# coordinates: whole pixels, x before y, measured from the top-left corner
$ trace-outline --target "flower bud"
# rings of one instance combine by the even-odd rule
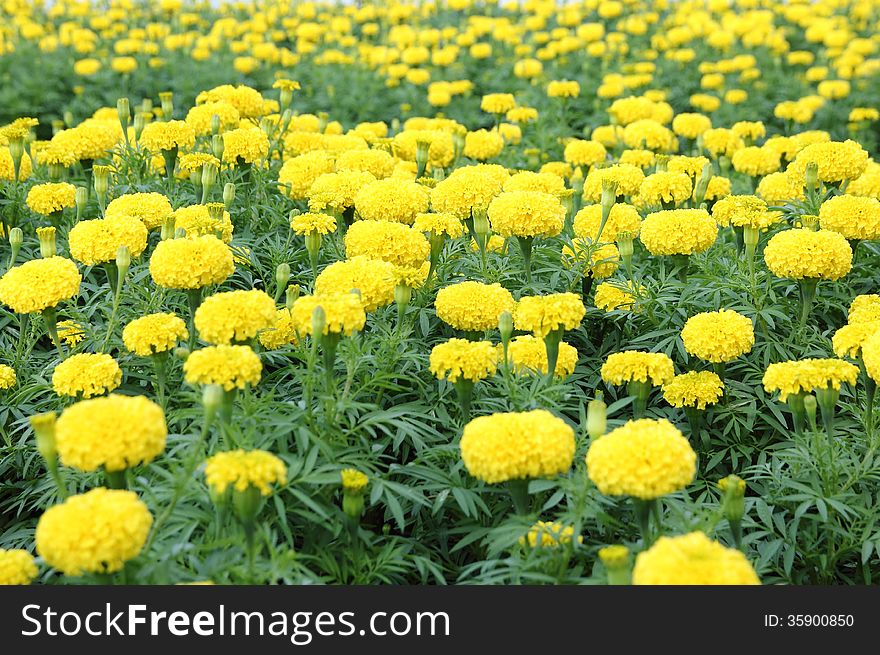
[[[143,112],[136,112],[134,116],[133,122],[133,126],[136,140],[139,139],[143,131],[148,120],[149,115]]]
[[[9,241],[11,249],[10,262],[11,262],[10,266],[14,265],[24,240],[23,231],[18,227],[10,228],[9,235]]]
[[[607,406],[603,399],[603,395],[601,391],[597,391],[595,399],[588,403],[587,418],[587,431],[591,438],[595,439],[604,435],[607,429]]]
[[[473,208],[473,225],[475,234],[482,236],[488,236],[490,231],[490,226],[486,208]]]
[[[77,187],[75,193],[75,200],[77,221],[81,220],[85,209],[89,199],[89,189],[86,187]]]
[[[607,218],[611,211],[616,201],[618,185],[617,180],[602,179],[601,206],[602,216]]]
[[[416,141],[416,156],[415,156],[417,167],[417,177],[421,177],[426,169],[429,158],[429,150],[431,145],[431,141],[420,139]]]
[[[300,286],[297,284],[292,284],[287,287],[286,292],[285,304],[288,310],[291,311],[294,303],[299,298],[300,294]]]
[[[281,289],[287,285],[291,274],[291,268],[289,264],[285,262],[283,262],[276,267],[275,276],[275,280],[278,288]]]
[[[222,223],[225,210],[225,205],[222,203],[213,202],[211,203],[207,203],[206,207],[209,215],[210,219],[216,223]]]
[[[116,255],[116,265],[119,272],[119,282],[121,285],[123,277],[130,267],[131,261],[131,255],[128,246],[123,245],[118,248]]]
[[[212,154],[219,160],[222,161],[224,149],[224,141],[221,134],[214,134],[211,139]]]
[[[244,490],[239,492],[238,488],[233,488],[233,506],[236,516],[241,523],[246,526],[253,525],[260,510],[263,504],[263,497],[259,489],[251,484]]]
[[[56,227],[40,227],[36,229],[39,240],[41,257],[46,258],[54,257],[57,253],[56,240]]]
[[[40,454],[47,463],[54,463],[57,457],[57,450],[55,434],[56,415],[55,412],[47,412],[30,417],[30,424],[35,433],[37,449]]]
[[[817,431],[817,414],[818,402],[815,396],[811,394],[806,394],[802,400],[802,407],[805,415],[810,427],[813,431]]]
[[[759,239],[759,231],[755,226],[746,225],[743,229],[743,240],[744,244],[750,251],[754,251],[757,246]]]
[[[221,120],[219,115],[215,114],[212,115],[210,127],[212,136],[219,135],[221,126]]]
[[[49,177],[52,181],[57,181],[61,180],[65,170],[65,168],[62,164],[53,162],[48,165],[48,169]]]
[[[818,186],[818,164],[815,162],[808,162],[805,169],[805,188],[810,192],[817,190]]]
[[[95,191],[99,198],[105,197],[109,189],[109,183],[110,167],[102,165],[94,165],[92,171]]]
[[[505,344],[511,339],[514,328],[514,324],[512,315],[510,311],[505,311],[500,314],[498,326],[502,342]]]
[[[131,113],[129,99],[126,97],[122,97],[117,100],[117,112],[123,133],[126,133],[131,119]]]
[[[358,520],[363,512],[364,506],[364,497],[366,488],[369,482],[369,478],[363,473],[354,469],[344,469],[341,473],[341,480],[343,491],[343,510],[351,519]]]
[[[205,164],[204,164],[201,170],[200,182],[203,188],[210,190],[216,182],[218,173],[218,169],[216,164],[210,162]]]
[[[24,153],[24,147],[25,143],[23,138],[14,138],[9,140],[8,145],[8,150],[13,162],[14,168],[18,172]]]
[[[64,110],[62,117],[65,125],[70,126],[74,125],[74,118],[72,112],[68,110]]]
[[[229,182],[225,184],[222,197],[223,197],[223,202],[228,209],[234,201],[236,196],[236,188],[234,183]]]
[[[141,112],[147,114],[152,113],[153,109],[153,102],[151,98],[144,98],[141,103]]]
[[[633,243],[634,241],[632,233],[628,231],[621,231],[616,236],[616,242],[621,258],[625,260],[628,257],[633,257],[634,247]]]
[[[559,199],[561,203],[565,209],[565,213],[566,217],[570,216],[573,210],[574,206],[574,191],[571,189],[565,189],[559,193]]]
[[[327,326],[326,319],[326,315],[322,306],[316,306],[312,314],[311,322],[312,334],[314,338],[324,334]]]
[[[669,155],[659,154],[655,156],[655,168],[656,172],[663,172],[667,171],[667,168],[669,159]]]
[[[393,295],[395,304],[402,309],[408,307],[412,297],[412,288],[403,284],[396,284]]]
[[[722,511],[725,517],[731,522],[740,521],[744,513],[744,498],[746,486],[746,482],[736,475],[732,474],[718,481],[718,487],[722,493]]]
[[[819,228],[819,217],[814,215],[805,214],[800,217],[802,227],[809,230],[813,231],[817,231]]]
[[[173,101],[173,92],[160,92],[159,95],[163,116],[167,120],[172,120],[174,108]]]
[[[59,132],[65,129],[65,124],[63,120],[56,119],[52,121],[51,126],[52,124],[52,130],[53,136]]]
[[[213,384],[208,384],[203,387],[202,392],[202,403],[205,414],[205,420],[208,426],[212,424],[216,415],[224,400],[224,390],[221,385]]]
[[[695,186],[695,191],[694,196],[696,205],[700,206],[703,202],[708,189],[708,186],[712,176],[712,171],[711,164],[706,164],[703,168]]]
[[[605,567],[607,575],[607,580],[609,585],[626,585],[630,584],[630,551],[625,545],[614,545],[605,547],[600,549],[598,554],[600,560]]]
[[[189,348],[182,346],[174,348],[173,353],[176,358],[184,361],[189,358],[190,353]]]
[[[175,237],[175,227],[176,219],[173,213],[164,218],[161,229],[161,240],[167,240]]]

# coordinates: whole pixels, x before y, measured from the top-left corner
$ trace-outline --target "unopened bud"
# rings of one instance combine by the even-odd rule
[[[210,189],[216,182],[218,171],[217,165],[212,162],[208,162],[202,166],[200,181],[203,188]]]
[[[324,334],[326,329],[326,315],[323,307],[317,306],[312,313],[311,322],[312,336],[317,337]]]
[[[628,231],[621,231],[616,236],[616,242],[621,258],[624,259],[628,257],[632,257],[634,250],[634,243],[633,234]]]
[[[118,248],[116,255],[116,265],[119,272],[119,281],[121,285],[123,277],[130,267],[131,261],[131,255],[128,246],[123,245]]]
[[[161,230],[161,240],[166,240],[174,238],[175,234],[175,229],[176,219],[174,214],[170,214],[163,219]]]
[[[167,120],[172,120],[174,108],[173,101],[173,92],[161,92],[159,95],[163,116]]]
[[[236,188],[234,183],[229,182],[225,184],[222,197],[223,197],[223,202],[228,209],[234,201],[236,196]]]
[[[219,115],[213,114],[211,120],[211,132],[212,136],[219,135],[221,126],[221,119]]]
[[[287,284],[289,280],[291,272],[290,264],[283,262],[276,267],[275,276],[276,283],[279,289],[284,288]]]
[[[292,310],[293,305],[300,296],[300,286],[297,284],[292,284],[287,287],[285,294],[286,295],[285,302],[288,311]]]
[[[602,436],[606,433],[607,425],[607,406],[603,399],[603,392],[597,392],[595,399],[588,403],[587,418],[587,431],[591,438],[595,439]]]
[[[481,209],[473,208],[473,222],[475,235],[486,236],[490,233],[490,226],[486,208],[479,208]]]
[[[712,177],[712,171],[711,164],[706,164],[703,168],[695,186],[694,198],[697,206],[701,205],[705,198],[708,188],[709,183]]]
[[[819,229],[819,217],[815,215],[802,215],[800,218],[802,227],[807,230],[816,231]]]
[[[223,220],[225,209],[225,205],[222,203],[211,202],[213,203],[207,203],[206,207],[209,215],[210,219],[216,223],[221,223]]]
[[[94,185],[96,193],[99,197],[103,197],[107,194],[109,187],[109,183],[110,167],[102,165],[94,165],[92,171],[93,171]]]
[[[625,545],[614,545],[606,547],[600,549],[598,553],[600,559],[606,570],[608,585],[628,585],[630,582],[630,551]]]
[[[740,521],[744,513],[744,498],[746,486],[746,482],[736,475],[732,474],[718,481],[718,486],[722,493],[722,511],[725,517],[731,522]]]
[[[225,144],[222,135],[218,134],[213,134],[211,141],[212,153],[217,159],[222,161]]]
[[[35,433],[37,449],[40,454],[50,467],[54,463],[57,457],[57,450],[55,433],[56,417],[55,412],[48,412],[30,417],[30,424]]]
[[[11,262],[10,266],[13,266],[20,251],[24,238],[23,231],[19,227],[10,228],[9,235],[9,241],[11,249],[10,262]]]
[[[41,257],[46,258],[54,257],[57,253],[56,240],[56,227],[40,227],[36,229],[40,244]]]
[[[143,112],[137,112],[134,116],[133,122],[133,126],[135,134],[135,138],[139,139],[146,125],[149,115]]]
[[[812,161],[807,163],[805,171],[805,186],[808,191],[815,191],[818,187],[818,164]]]
[[[602,179],[601,204],[602,216],[607,218],[616,201],[618,185],[617,180]]]
[[[127,130],[131,120],[131,112],[129,100],[127,97],[122,97],[117,100],[117,114],[124,134]]]
[[[208,425],[212,424],[217,412],[223,403],[224,397],[224,390],[222,386],[217,384],[208,384],[203,387],[202,392],[202,403],[205,414],[205,419]]]
[[[500,314],[498,325],[501,339],[504,344],[508,343],[511,338],[513,333],[514,325],[512,314],[508,311],[505,311]]]

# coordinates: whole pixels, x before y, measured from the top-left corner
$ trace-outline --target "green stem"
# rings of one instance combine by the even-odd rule
[[[508,480],[508,488],[514,505],[515,511],[518,515],[524,516],[530,514],[530,509],[531,501],[528,490],[529,479]]]
[[[195,339],[196,331],[194,321],[196,311],[201,303],[202,295],[202,288],[197,289],[191,289],[187,290],[187,296],[189,311],[189,337],[188,344],[190,349],[192,349],[195,343]]]
[[[643,541],[644,547],[647,548],[653,544],[654,537],[651,528],[651,515],[654,510],[652,506],[656,504],[656,499],[646,500],[632,498],[636,518]]]
[[[532,264],[532,250],[534,241],[534,237],[516,237],[523,257],[527,282],[531,285],[532,279],[532,272],[531,268]]]

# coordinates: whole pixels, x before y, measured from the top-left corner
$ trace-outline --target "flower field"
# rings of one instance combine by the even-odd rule
[[[880,1],[583,1],[239,2],[5,2],[0,12],[0,584],[873,584],[880,578],[880,434],[872,407],[880,368],[880,162]]]

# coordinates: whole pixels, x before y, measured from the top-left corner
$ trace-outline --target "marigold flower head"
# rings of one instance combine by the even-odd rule
[[[711,540],[701,531],[675,537],[660,537],[652,547],[637,555],[632,577],[633,585],[759,585],[760,581],[753,568],[742,552]]]
[[[346,294],[354,290],[358,292],[365,311],[370,312],[393,302],[396,283],[393,264],[379,260],[371,259],[364,256],[358,256],[347,260],[335,262],[329,265],[318,275],[315,286],[315,293],[319,296]]]
[[[732,310],[722,309],[721,310],[696,314],[687,320],[681,332],[681,336],[685,349],[688,353],[706,361],[714,363],[728,362],[751,351],[755,341],[753,324],[750,319]]]
[[[180,229],[184,231],[186,238],[193,238],[208,235],[214,235],[221,239],[228,244],[232,239],[234,227],[229,212],[225,210],[223,203],[208,203],[207,205],[197,204],[179,208],[173,212],[175,223],[175,230]]]
[[[258,338],[261,345],[267,349],[271,350],[278,349],[284,346],[298,342],[298,334],[292,322],[291,312],[286,308],[276,310],[275,321],[272,327],[262,331],[258,334]]]
[[[764,258],[768,267],[775,276],[797,280],[806,279],[815,279],[836,280],[848,274],[852,266],[852,250],[845,237],[838,233],[828,230],[790,229],[778,233],[771,238],[764,250]]]
[[[52,376],[52,382],[55,392],[60,396],[66,396],[88,398],[112,391],[121,384],[122,373],[117,361],[107,354],[79,353],[71,356],[56,366]]]
[[[438,235],[445,235],[452,238],[460,237],[464,232],[465,228],[460,219],[452,214],[444,213],[420,213],[415,218],[413,225],[414,228],[425,233],[432,233]]]
[[[266,104],[259,91],[245,85],[233,86],[228,84],[224,84],[202,92],[196,97],[196,103],[199,105],[211,102],[227,102],[236,108],[242,118],[257,118],[265,114]]]
[[[465,426],[460,443],[462,458],[469,473],[487,483],[492,484],[514,480],[546,478],[567,472],[571,466],[575,450],[574,430],[565,422],[542,408],[527,412],[498,413],[473,419]]]
[[[778,171],[781,165],[779,153],[769,148],[750,146],[737,150],[732,156],[731,161],[734,168],[737,172],[754,177],[760,177]]]
[[[571,330],[579,326],[585,314],[586,310],[580,295],[572,293],[556,293],[543,296],[525,296],[517,303],[513,313],[516,329],[532,332],[536,337],[544,337],[556,330]]]
[[[674,369],[672,360],[664,353],[653,353],[637,351],[624,351],[609,355],[601,369],[601,377],[608,384],[621,385],[632,381],[643,382],[649,382],[653,386],[660,386],[671,380],[674,376]]]
[[[641,230],[642,221],[637,209],[631,205],[623,203],[615,203],[612,208],[600,235],[599,231],[602,215],[602,207],[598,204],[587,206],[578,211],[573,220],[573,229],[576,236],[593,241],[613,242],[620,232],[628,232],[634,237],[638,236]]]
[[[468,132],[465,138],[465,142],[463,152],[464,156],[479,161],[486,161],[498,156],[503,149],[505,143],[503,138],[499,132],[495,130],[480,129],[475,131]]]
[[[725,227],[731,225],[738,227],[750,227],[760,230],[765,230],[780,220],[780,214],[769,210],[767,204],[763,199],[750,195],[730,195],[716,202],[712,208],[712,215],[720,227]]]
[[[446,168],[452,164],[455,154],[455,146],[451,132],[433,129],[407,129],[395,135],[392,142],[394,154],[402,160],[415,163],[420,143],[428,145],[428,169]]]
[[[362,472],[355,469],[347,468],[340,472],[341,481],[344,491],[351,493],[362,493],[368,484],[369,480],[368,476]]]
[[[687,200],[691,197],[693,186],[691,178],[688,174],[680,172],[661,171],[652,174],[644,178],[634,201],[638,204],[648,206],[657,206],[664,203],[677,205]]]
[[[849,240],[875,240],[880,238],[880,201],[875,198],[870,198],[847,195],[839,195],[831,198],[822,203],[819,213],[820,225],[823,229],[831,230],[839,233]]]
[[[435,302],[435,308],[438,318],[456,329],[468,332],[481,332],[496,328],[501,314],[505,312],[513,312],[515,303],[510,292],[496,283],[490,285],[474,281],[465,281],[445,287],[438,292]]]
[[[286,160],[280,169],[278,175],[279,189],[293,200],[301,200],[307,198],[309,190],[314,182],[322,175],[332,173],[335,169],[334,159],[332,155],[322,150],[314,150]],[[348,167],[344,168],[340,167],[340,170],[363,170],[356,168]]]
[[[125,563],[138,555],[146,542],[153,520],[147,507],[134,492],[123,490],[112,490],[100,487],[84,493],[70,497],[62,503],[49,508],[39,519],[35,534],[37,554],[49,565],[67,575],[78,576],[87,573],[112,573],[121,569]]]
[[[60,183],[47,183],[35,185],[27,192],[26,205],[37,214],[48,216],[75,205],[76,186],[65,182]]]
[[[872,294],[863,294],[855,297],[851,303],[848,310],[848,324],[854,324],[866,322],[880,321],[880,295]]]
[[[234,270],[233,252],[223,241],[212,235],[205,235],[191,239],[170,239],[159,242],[152,254],[149,267],[153,282],[162,287],[181,289],[198,289],[223,282]]]
[[[11,366],[0,364],[0,390],[5,390],[14,386],[17,378],[15,371]]]
[[[71,256],[76,260],[88,266],[115,261],[119,247],[127,246],[131,257],[138,257],[147,247],[147,229],[139,218],[128,216],[118,216],[111,219],[103,219],[83,220],[73,226],[68,235],[68,243]]]
[[[141,146],[150,151],[157,152],[178,149],[193,148],[195,141],[195,133],[192,127],[184,121],[178,120],[171,120],[166,122],[155,121],[147,124],[144,128],[139,140]]]
[[[508,93],[491,93],[483,96],[481,100],[481,108],[484,112],[494,114],[504,114],[508,111],[514,108],[516,103],[513,95]]]
[[[594,303],[596,307],[605,311],[609,312],[617,310],[622,311],[637,311],[637,305],[638,297],[644,295],[646,291],[644,287],[639,287],[638,292],[632,282],[628,282],[623,286],[619,284],[611,282],[605,282],[597,285],[594,297]]]
[[[629,124],[624,128],[623,137],[624,143],[630,148],[646,149],[656,152],[671,152],[677,149],[678,142],[673,132],[656,120],[650,119],[642,119]]]
[[[29,314],[43,311],[77,295],[82,278],[74,262],[62,257],[55,256],[47,258],[32,260],[8,270],[0,279],[0,301],[18,314]]]
[[[366,316],[363,305],[357,294],[351,293],[338,293],[334,294],[311,296],[302,296],[295,301],[291,310],[291,321],[296,331],[302,335],[313,335],[312,317],[316,308],[321,306],[325,315],[325,328],[323,334],[338,333],[349,335],[363,328],[366,320]]]
[[[869,159],[867,151],[858,143],[851,140],[843,142],[826,141],[812,144],[805,147],[799,152],[787,170],[801,180],[804,180],[807,163],[814,162],[818,167],[818,179],[823,182],[831,184],[839,183],[845,180],[855,180],[866,170]]]
[[[28,551],[20,549],[0,549],[0,586],[9,585],[29,585],[38,574],[38,570],[34,558]]]
[[[189,333],[183,320],[171,313],[156,313],[141,317],[130,322],[123,330],[122,336],[124,344],[129,351],[143,357],[172,350],[179,341],[188,339]]]
[[[493,231],[504,237],[514,236],[525,237],[544,237],[558,235],[563,227],[565,216],[565,209],[557,197],[545,193],[529,191],[512,191],[501,193],[490,202],[488,209],[488,215]]]
[[[480,164],[458,168],[431,190],[430,200],[433,211],[452,214],[463,220],[469,218],[474,209],[486,209],[494,197],[501,193],[503,185],[510,175],[504,167],[493,164]]]
[[[860,357],[861,352],[863,345],[867,339],[875,335],[880,329],[880,320],[866,322],[849,324],[838,329],[834,334],[832,338],[832,347],[835,354],[839,357],[847,357],[856,358]]]
[[[552,522],[538,521],[529,530],[526,535],[519,539],[520,545],[527,545],[531,548],[555,548],[559,546],[571,543],[574,536],[574,530],[573,526],[565,526],[560,522]],[[583,543],[583,537],[579,534],[577,538],[578,543]]]
[[[219,119],[221,132],[237,128],[240,123],[241,117],[237,108],[230,103],[222,101],[208,102],[192,107],[187,113],[185,121],[193,130],[197,137],[211,134],[213,118],[216,114]]]
[[[503,186],[503,192],[519,191],[540,192],[557,196],[565,191],[565,182],[563,178],[550,172],[537,173],[532,171],[521,171],[512,175],[505,182]]]
[[[317,212],[328,210],[341,214],[347,209],[355,205],[355,199],[360,191],[365,187],[376,181],[375,177],[367,172],[351,170],[332,173],[326,173],[317,177],[308,190],[307,194],[310,211]],[[427,202],[422,210],[427,208]]]
[[[707,406],[716,404],[724,394],[724,384],[718,375],[710,371],[691,371],[675,376],[662,386],[663,398],[673,407],[682,408],[693,407],[699,410],[704,410]]]
[[[212,344],[229,344],[233,342],[244,342],[253,338],[262,330],[270,328],[274,325],[276,309],[274,300],[261,289],[227,291],[214,294],[205,299],[195,312],[194,323],[200,337],[205,341]]]
[[[131,217],[138,218],[148,230],[160,227],[163,223],[166,217],[173,213],[171,205],[167,197],[160,193],[154,192],[124,194],[113,200],[106,207],[104,216],[107,221],[122,217]]]
[[[271,453],[261,450],[239,450],[218,453],[208,458],[205,464],[205,475],[207,483],[213,493],[221,495],[230,487],[239,492],[245,492],[250,486],[258,489],[263,496],[270,495],[273,484],[284,485],[287,480],[287,468],[283,461]]]
[[[499,360],[499,353],[496,347],[488,341],[471,341],[464,339],[454,338],[432,347],[429,359],[429,370],[439,379],[454,383],[461,379],[476,382],[491,376],[495,374]]]
[[[565,80],[554,80],[549,82],[547,89],[547,96],[553,98],[571,98],[578,97],[580,93],[580,85],[577,81]]]
[[[224,147],[223,152],[223,161],[234,165],[242,163],[254,164],[260,162],[268,156],[270,144],[267,134],[261,129],[257,127],[246,127],[227,131],[222,134]]]
[[[404,224],[382,221],[363,220],[356,222],[348,228],[344,240],[347,257],[355,257],[361,255],[391,263],[397,266],[416,268],[421,266],[427,257],[430,249],[428,241],[421,232]]]
[[[616,195],[630,197],[638,194],[644,180],[645,176],[641,168],[630,164],[619,163],[614,165],[602,168],[592,168],[585,178],[583,194],[584,198],[592,202],[597,203],[601,202],[603,183],[612,182],[616,184]]]
[[[411,225],[418,214],[428,210],[430,195],[429,190],[422,185],[412,181],[394,178],[389,178],[372,182],[362,187],[355,197],[355,207],[361,219],[375,221],[386,221]]]
[[[677,135],[694,140],[712,127],[711,119],[703,114],[693,113],[680,113],[673,118],[672,125],[673,130]]]
[[[375,148],[367,150],[352,150],[341,153],[336,162],[336,170],[346,170],[363,171],[371,173],[378,180],[389,177],[393,174],[396,163],[395,158],[385,150]]]
[[[707,211],[702,209],[677,209],[654,212],[646,217],[642,224],[640,239],[650,253],[657,255],[690,255],[706,251],[713,245],[717,237],[717,225]]]
[[[514,338],[508,345],[508,356],[516,373],[529,375],[540,374],[546,375],[548,366],[546,347],[543,339],[530,335],[523,335]],[[573,373],[578,360],[578,354],[577,349],[562,341],[559,345],[558,358],[554,372],[555,377],[563,378]]]
[[[260,381],[262,366],[259,356],[248,346],[236,345],[217,345],[203,348],[192,352],[184,363],[184,372],[186,381],[191,384],[218,384],[228,391],[235,388],[242,389],[248,384],[255,385]]]
[[[770,364],[763,377],[763,385],[767,392],[779,391],[781,401],[785,402],[789,395],[830,388],[838,390],[843,382],[855,384],[859,371],[858,367],[838,359],[804,359]],[[867,367],[867,356],[865,362]]]
[[[566,145],[564,151],[564,157],[565,161],[574,166],[584,166],[588,167],[606,160],[607,154],[606,148],[602,144],[597,141],[576,139],[571,139]]]

